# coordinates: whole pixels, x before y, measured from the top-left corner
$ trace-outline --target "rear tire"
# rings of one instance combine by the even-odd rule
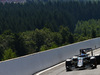
[[[100,55],[99,54],[95,56],[97,63],[98,64],[100,64]]]

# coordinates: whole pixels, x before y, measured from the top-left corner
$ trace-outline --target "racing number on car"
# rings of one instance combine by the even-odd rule
[[[83,63],[82,64],[82,59],[79,59],[78,62],[78,66],[81,67]]]
[[[82,63],[82,60],[79,60],[79,63]]]

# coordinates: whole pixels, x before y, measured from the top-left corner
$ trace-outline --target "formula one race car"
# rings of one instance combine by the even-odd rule
[[[94,69],[92,68],[97,68],[97,65],[99,62],[100,55],[94,56],[93,57],[93,52],[92,48],[89,48],[85,49],[80,49],[80,54],[78,55],[76,55],[71,58],[67,59],[65,64],[66,68],[66,71],[71,71],[75,69],[84,69],[89,68]],[[91,54],[88,54],[89,53]]]

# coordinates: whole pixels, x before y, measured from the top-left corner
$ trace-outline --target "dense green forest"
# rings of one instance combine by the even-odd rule
[[[59,2],[57,1],[63,2],[61,1],[66,2],[74,1],[81,2],[98,2],[100,0],[26,0],[28,1],[41,2],[49,2],[47,1],[54,2]]]
[[[45,28],[43,27],[49,28],[53,31],[58,31],[58,27],[62,25],[62,26],[66,26],[71,30],[69,31],[74,32],[75,27],[75,23],[76,24],[78,20],[88,20],[93,18],[94,19],[99,19],[100,17],[100,13],[99,15],[100,11],[99,9],[100,5],[100,2],[97,3],[93,2],[95,3],[87,2],[89,3],[77,2],[44,2],[46,3],[40,2],[37,3],[33,1],[29,1],[31,2],[27,2],[24,4],[18,4],[20,3],[16,4],[12,3],[11,4],[7,3],[4,4],[0,3],[0,33],[4,32],[4,31],[9,29],[13,32],[23,32],[29,30],[35,30],[36,28],[40,29]]]
[[[90,19],[92,20],[84,21],[78,21],[76,25],[75,31],[74,33],[70,32],[68,27],[65,27],[61,26],[60,25],[59,30],[58,32],[54,32],[49,29],[44,27],[43,29],[36,29],[32,31],[28,31],[17,33],[13,33],[9,30],[7,30],[2,34],[0,36],[0,54],[1,60],[4,60],[16,57],[21,56],[28,54],[37,52],[42,51],[43,51],[54,48],[61,46],[70,44],[81,41],[93,38],[99,37],[100,35],[99,30],[100,32],[100,22],[99,18],[98,20]]]
[[[51,1],[44,2],[40,2],[28,1],[29,2],[27,2],[23,4],[16,3],[18,4],[10,3],[6,3],[4,4],[0,3],[0,60],[4,60],[20,56],[41,51],[43,51],[61,46],[70,44],[81,41],[93,38],[99,37],[100,35],[100,12],[99,8],[100,6],[100,2],[96,3],[97,2],[89,2],[85,3],[81,2],[59,2],[49,2]]]

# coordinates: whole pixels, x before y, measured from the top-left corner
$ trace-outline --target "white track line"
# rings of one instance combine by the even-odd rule
[[[59,64],[47,69],[40,72],[34,75],[39,75],[45,72],[50,70],[63,64],[65,64],[65,62],[63,62]]]

